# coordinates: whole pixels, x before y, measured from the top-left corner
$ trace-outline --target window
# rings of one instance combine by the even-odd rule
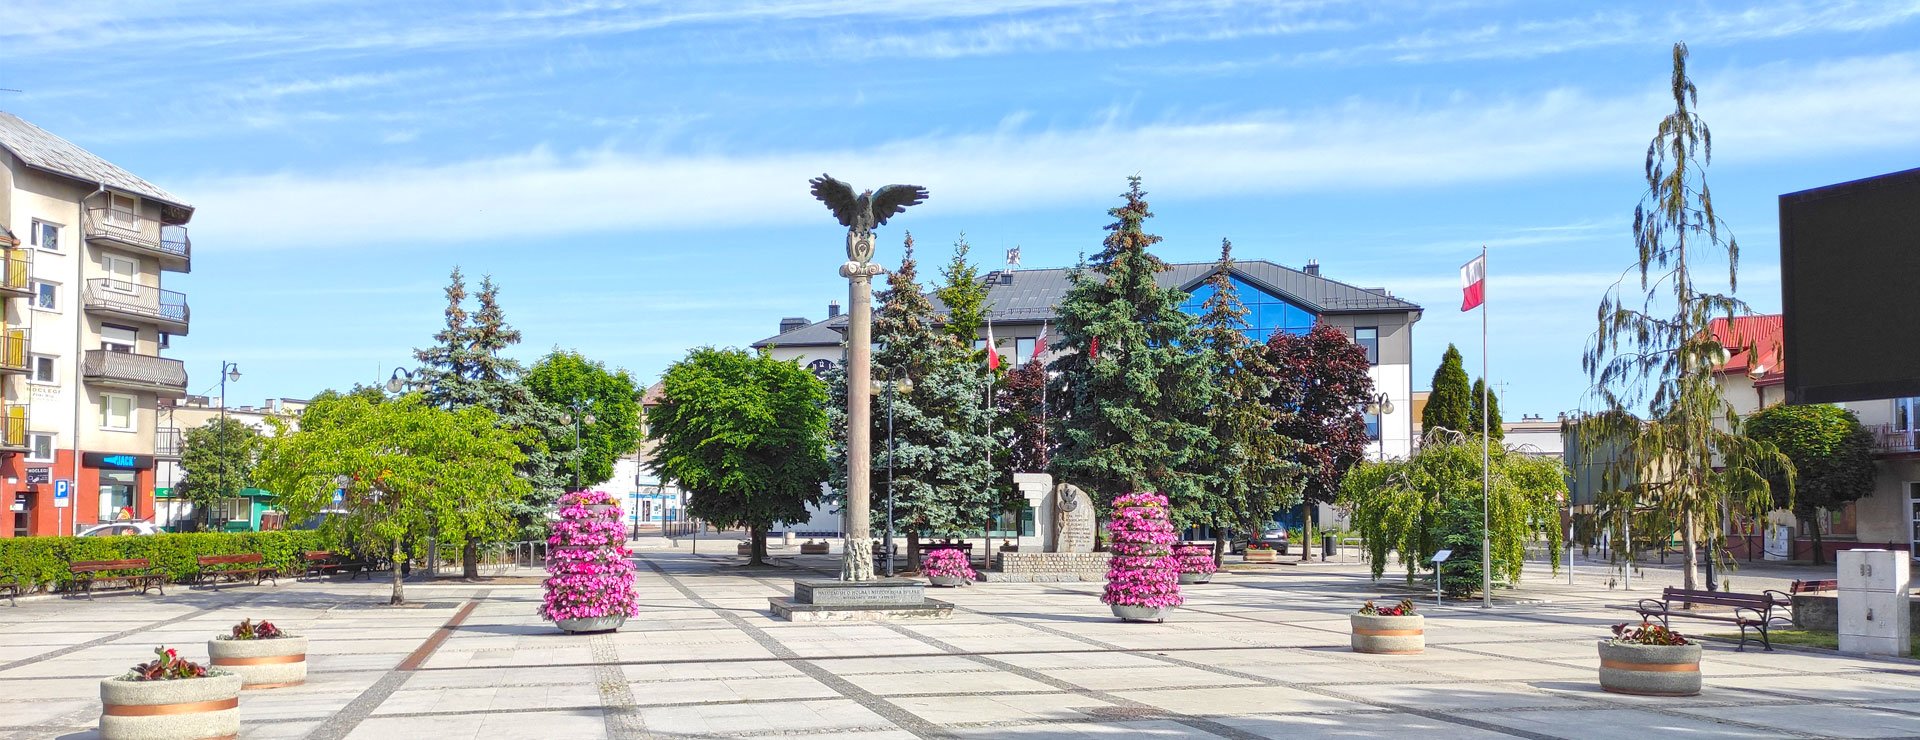
[[[1037,339],[1030,337],[1016,338],[1014,364],[1017,367],[1035,359],[1033,356]]]
[[[45,384],[52,384],[57,383],[56,364],[56,358],[48,355],[32,355],[30,382]]]
[[[1248,312],[1242,332],[1255,343],[1265,344],[1274,333],[1282,331],[1297,335],[1303,335],[1310,331],[1318,319],[1316,315],[1305,308],[1246,282],[1239,275],[1232,275],[1230,279]],[[1205,314],[1205,303],[1215,292],[1210,283],[1197,286],[1181,306],[1182,311],[1194,316]]]
[[[55,435],[50,433],[28,433],[28,448],[27,460],[31,462],[52,462],[55,458]]]
[[[1379,340],[1377,327],[1357,327],[1354,331],[1354,341],[1366,351],[1368,360],[1371,365],[1379,365]]]
[[[111,470],[102,470],[99,474],[98,490],[100,519],[104,521],[117,521],[134,519],[134,494],[137,478],[134,471]]]
[[[46,251],[59,252],[59,236],[61,227],[57,224],[36,219],[32,224],[30,235],[32,245]]]
[[[109,223],[128,228],[137,228],[138,200],[134,197],[114,193],[109,195],[110,201],[107,219]]]
[[[101,412],[101,428],[113,430],[132,430],[134,426],[134,398],[130,396],[106,394],[101,396],[100,408]]]
[[[101,335],[101,348],[110,351],[126,353],[131,353],[135,351],[139,334],[136,328],[110,324],[103,324],[100,331]]]
[[[1363,410],[1363,415],[1365,423],[1366,433],[1369,440],[1381,440],[1381,415],[1377,413],[1365,413]]]
[[[134,259],[116,255],[109,254],[103,255],[102,262],[108,274],[107,288],[124,292],[132,292],[138,287],[139,262]]]
[[[37,310],[48,311],[58,311],[58,284],[42,281],[34,281],[33,286],[34,297],[32,307]]]
[[[1894,406],[1895,430],[1904,432],[1916,430],[1916,422],[1920,422],[1920,398],[1902,398],[1893,400]]]

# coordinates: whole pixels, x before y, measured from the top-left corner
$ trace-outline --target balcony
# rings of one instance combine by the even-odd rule
[[[86,280],[82,303],[88,311],[156,324],[164,331],[176,335],[188,334],[190,312],[184,294],[155,287],[107,278]]]
[[[89,208],[83,219],[83,235],[90,243],[107,246],[157,258],[161,270],[191,272],[191,246],[186,227],[178,225],[168,225],[127,211],[104,208]]]
[[[24,297],[32,297],[32,288],[30,281],[33,249],[11,247],[0,249],[0,294]]]
[[[161,427],[156,432],[154,454],[157,458],[170,459],[180,459],[184,444],[183,431],[175,427]]]
[[[29,450],[27,406],[11,403],[0,403],[0,449],[13,452]]]
[[[29,354],[30,340],[29,329],[8,329],[0,332],[0,373],[27,373],[31,371],[31,362]]]
[[[1891,423],[1867,427],[1874,435],[1874,450],[1876,454],[1889,456],[1912,455],[1920,451],[1920,447],[1916,443],[1920,430],[1910,429],[1900,429]]]
[[[85,381],[98,386],[156,393],[163,397],[180,398],[185,396],[188,380],[184,366],[181,360],[108,350],[88,350],[83,353],[82,376]]]

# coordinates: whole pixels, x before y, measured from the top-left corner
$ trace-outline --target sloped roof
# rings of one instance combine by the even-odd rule
[[[1728,374],[1737,373],[1755,376],[1755,383],[1762,384],[1785,382],[1783,317],[1780,313],[1749,316],[1739,316],[1731,319],[1717,318],[1711,321],[1708,331],[1728,352],[1727,359],[1716,366],[1715,372]]]
[[[0,111],[0,145],[28,166],[36,169],[152,199],[179,210],[177,220],[184,221],[192,215],[193,207],[180,198],[126,170],[119,167],[68,141],[10,113]]]
[[[1384,291],[1358,287],[1263,260],[1235,261],[1233,271],[1251,284],[1320,315],[1352,313],[1415,312],[1423,310],[1419,305],[1387,295]],[[1070,268],[1014,270],[1011,283],[989,282],[985,306],[990,316],[999,321],[1040,321],[1055,318],[1057,303],[1063,299],[1071,287]],[[847,317],[842,315],[755,342],[752,346],[827,346],[841,344]],[[1215,262],[1171,263],[1169,269],[1158,274],[1155,281],[1162,286],[1190,291],[1212,274]],[[937,296],[929,295],[937,315],[947,311]]]

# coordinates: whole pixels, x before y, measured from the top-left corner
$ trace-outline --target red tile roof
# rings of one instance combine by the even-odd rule
[[[1713,319],[1708,330],[1726,349],[1729,354],[1728,360],[1716,368],[1716,372],[1756,375],[1756,384],[1771,384],[1783,382],[1785,378],[1782,316],[1778,314],[1734,317],[1731,321],[1724,318]]]

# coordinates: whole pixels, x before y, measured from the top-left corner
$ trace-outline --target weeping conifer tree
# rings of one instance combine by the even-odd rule
[[[1203,504],[1208,481],[1204,472],[1210,436],[1204,411],[1212,397],[1210,357],[1192,349],[1194,319],[1181,310],[1186,293],[1159,285],[1155,279],[1168,266],[1149,250],[1160,238],[1143,230],[1151,214],[1138,176],[1130,178],[1123,204],[1108,211],[1114,218],[1101,250],[1089,263],[1071,274],[1068,294],[1058,307],[1060,342],[1067,351],[1049,366],[1057,375],[1048,392],[1058,445],[1052,461],[1056,478],[1087,488],[1103,510],[1118,496],[1134,491],[1158,491],[1170,497],[1174,521],[1181,528],[1207,519]]]
[[[1709,330],[1714,318],[1751,314],[1747,304],[1731,294],[1737,288],[1738,244],[1716,212],[1704,174],[1711,157],[1711,135],[1706,123],[1693,112],[1698,90],[1687,74],[1688,49],[1678,42],[1672,52],[1671,88],[1675,109],[1661,121],[1647,151],[1644,169],[1647,190],[1634,212],[1633,235],[1637,257],[1624,278],[1605,293],[1597,311],[1598,329],[1582,360],[1593,384],[1589,395],[1600,407],[1581,422],[1581,453],[1606,461],[1603,478],[1608,509],[1634,516],[1642,506],[1651,506],[1654,518],[1675,524],[1683,540],[1684,588],[1696,590],[1701,535],[1707,536],[1710,558],[1724,553],[1724,516],[1733,505],[1759,514],[1773,506],[1766,475],[1792,468],[1774,446],[1740,435],[1741,419],[1724,397],[1712,371],[1729,350]],[[1727,267],[1727,293],[1718,293],[1696,281],[1693,269],[1722,259]]]

